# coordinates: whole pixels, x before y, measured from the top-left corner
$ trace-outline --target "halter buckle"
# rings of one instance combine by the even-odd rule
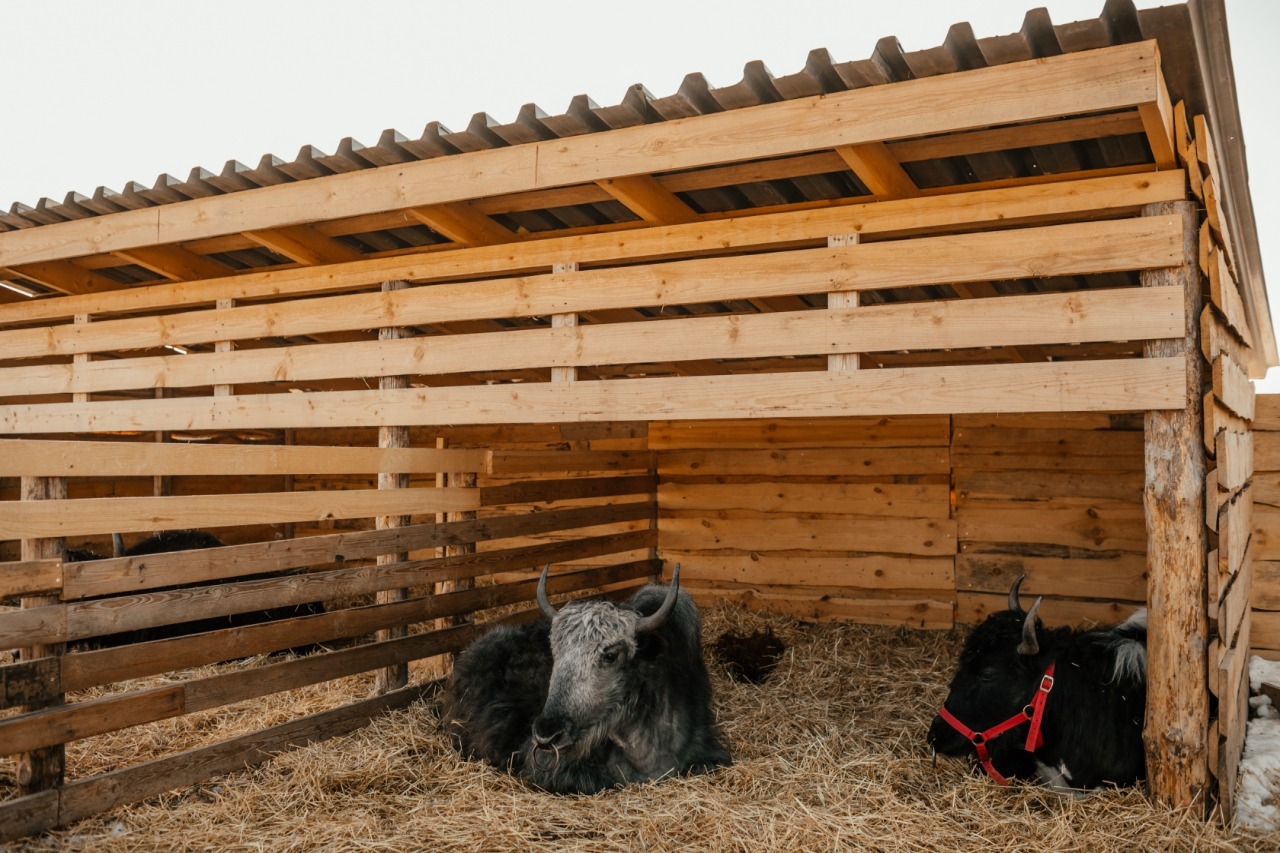
[[[1051,691],[1055,683],[1055,679],[1053,675],[1046,674],[1042,676],[1041,682],[1039,687],[1039,691],[1047,694]]]

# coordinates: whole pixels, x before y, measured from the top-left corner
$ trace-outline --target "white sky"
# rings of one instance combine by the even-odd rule
[[[531,101],[554,116],[581,92],[603,105],[618,104],[630,84],[642,83],[658,97],[674,93],[686,73],[703,72],[714,87],[737,83],[746,62],[760,58],[777,76],[800,71],[811,48],[827,47],[836,61],[866,58],[880,37],[896,35],[907,51],[939,46],[952,22],[968,20],[979,38],[1016,32],[1035,0],[647,0],[641,3],[565,0],[471,2],[287,0],[0,0],[0,55],[4,60],[0,97],[0,206],[64,196],[71,189],[90,196],[99,184],[118,190],[131,179],[150,187],[162,171],[184,179],[196,164],[218,173],[229,158],[254,166],[266,151],[290,161],[307,142],[330,154],[345,135],[372,146],[388,126],[414,138],[432,120],[461,131],[480,110],[507,124]],[[1280,158],[1264,156],[1280,135],[1273,87],[1280,76],[1280,1],[1227,0],[1228,19],[1265,270],[1270,273],[1273,314],[1280,330]],[[1104,0],[1042,0],[1056,24],[1096,17]],[[1280,393],[1280,370],[1258,389]],[[1163,4],[1137,0],[1142,9]]]

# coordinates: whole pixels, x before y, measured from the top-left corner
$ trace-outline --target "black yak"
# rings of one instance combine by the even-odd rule
[[[228,628],[236,628],[299,617],[324,613],[324,605],[316,601],[302,604],[285,606],[126,631],[99,637],[86,644],[91,647],[104,648],[116,647],[157,640],[169,639]],[[112,534],[114,557],[133,557],[181,551],[222,547],[225,543],[207,531],[191,529],[181,529],[160,532],[125,548],[121,534]],[[304,654],[318,648],[313,643],[283,651]],[[188,588],[193,585],[181,585],[170,587],[159,587],[156,592]]]
[[[1119,625],[1090,631],[1044,627],[1036,615],[1042,598],[1024,613],[1017,596],[1022,577],[1010,589],[1008,610],[992,614],[966,638],[947,699],[928,731],[928,742],[941,754],[974,758],[993,779],[1004,785],[1007,777],[1041,781],[1059,792],[1078,792],[1107,785],[1132,785],[1145,778],[1145,755],[1142,737],[1146,696],[1146,612],[1144,608]]]
[[[646,586],[623,605],[607,601],[571,601],[557,612],[547,599],[545,568],[538,585],[538,602],[547,619],[519,626],[500,626],[479,639],[457,658],[445,697],[442,717],[462,757],[487,761],[550,793],[591,793],[628,783],[703,772],[732,763],[713,718],[711,687],[703,657],[700,616],[692,598],[678,588],[678,565],[670,587]]]

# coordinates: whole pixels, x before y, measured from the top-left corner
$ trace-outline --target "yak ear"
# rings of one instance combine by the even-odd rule
[[[654,632],[645,632],[636,636],[636,660],[652,660],[661,656],[665,650],[666,644],[660,633]]]
[[[1043,599],[1039,596],[1026,614],[1022,629],[1022,638],[1017,650],[1019,654],[1033,656],[1039,653],[1038,639],[1036,629],[1039,621],[1037,613]]]

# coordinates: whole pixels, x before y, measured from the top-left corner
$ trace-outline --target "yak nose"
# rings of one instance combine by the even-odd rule
[[[537,717],[533,724],[532,737],[535,748],[549,748],[563,745],[572,740],[572,724],[567,718],[546,715]]]

